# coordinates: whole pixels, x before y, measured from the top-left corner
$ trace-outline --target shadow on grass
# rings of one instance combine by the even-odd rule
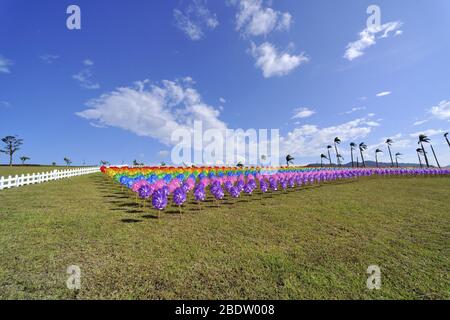
[[[121,219],[121,222],[126,223],[137,223],[142,222],[142,220],[127,218],[129,219]]]
[[[124,212],[131,214],[140,214],[145,212],[142,210],[127,210]]]
[[[154,219],[158,220],[158,216],[157,215],[149,214],[145,214],[147,215],[143,215],[142,218],[147,219]]]

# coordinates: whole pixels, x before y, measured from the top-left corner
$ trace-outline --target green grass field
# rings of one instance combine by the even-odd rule
[[[40,173],[49,172],[55,170],[63,170],[80,168],[81,167],[77,167],[55,166],[11,166],[13,167],[7,166],[0,166],[0,177],[3,176],[8,177],[6,176],[12,175],[10,176],[25,174]]]
[[[245,196],[236,203],[223,203],[217,209],[214,202],[207,202],[200,211],[195,204],[189,204],[180,220],[177,208],[170,208],[157,220],[153,210],[141,208],[130,194],[100,174],[95,174],[33,186],[0,191],[0,299],[53,299],[64,298],[93,299],[406,299],[450,299],[450,272],[450,178],[373,177],[309,187],[284,194],[280,192],[262,200],[255,194],[250,202]],[[371,291],[366,288],[367,267],[374,264],[380,266],[382,274],[382,289]],[[66,287],[68,265],[80,265],[82,274],[80,292],[71,292]]]

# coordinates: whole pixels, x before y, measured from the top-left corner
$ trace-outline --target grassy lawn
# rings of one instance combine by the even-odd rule
[[[7,176],[11,175],[11,176],[31,173],[40,173],[49,172],[54,170],[58,170],[75,169],[80,167],[69,167],[69,168],[65,166],[11,166],[13,167],[5,166],[0,166],[0,177],[3,176],[7,177]]]
[[[206,203],[200,212],[195,204],[188,205],[181,220],[175,208],[169,208],[158,221],[153,210],[140,208],[129,194],[100,174],[95,174],[38,185],[0,191],[0,298],[9,298],[150,299],[305,299],[394,299],[450,299],[450,251],[450,178],[366,178],[356,181],[345,181],[305,188],[285,194],[278,193],[261,201],[256,194],[249,203],[245,197],[234,204],[222,203],[218,209],[213,202]],[[68,265],[79,265],[82,271],[81,290],[75,294],[65,287]],[[379,265],[382,273],[382,289],[371,291],[366,288],[366,269],[373,264]]]

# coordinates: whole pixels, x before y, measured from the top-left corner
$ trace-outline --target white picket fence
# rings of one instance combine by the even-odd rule
[[[39,173],[25,174],[6,177],[0,177],[0,190],[14,187],[18,187],[26,185],[43,183],[44,182],[72,177],[100,172],[100,167],[90,167],[88,168],[84,168],[61,170],[56,170],[44,173]]]

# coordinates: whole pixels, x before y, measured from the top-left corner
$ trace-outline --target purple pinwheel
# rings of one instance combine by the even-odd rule
[[[146,184],[142,186],[138,189],[138,194],[141,199],[147,199],[151,196],[152,192],[152,190],[150,186]]]
[[[288,186],[288,181],[286,180],[282,180],[281,182],[281,186],[284,191],[286,191],[286,190]]]
[[[189,192],[190,188],[189,184],[186,182],[184,182],[181,187],[182,189],[185,193]]]
[[[180,187],[175,190],[173,194],[173,201],[176,205],[180,206],[183,205],[187,198],[186,192],[183,187]]]
[[[170,191],[168,186],[164,185],[166,186],[164,186],[159,190],[163,190],[162,191],[166,198],[170,195]]]
[[[235,186],[234,186],[230,188],[230,195],[234,198],[238,198],[240,196],[240,192],[238,188]]]
[[[289,179],[289,187],[291,188],[295,188],[295,180],[293,177]]]
[[[244,188],[245,184],[244,181],[240,180],[236,183],[236,186],[240,192],[242,192]]]
[[[243,190],[243,191],[249,195],[251,195],[253,191],[253,189],[251,185],[251,184],[248,183],[244,185]]]
[[[225,190],[230,193],[231,188],[233,187],[233,183],[230,181],[226,181],[224,184]]]
[[[269,183],[270,189],[272,189],[273,191],[277,191],[278,189],[278,181],[273,178],[271,178],[269,179]]]
[[[224,192],[221,186],[217,186],[219,187],[212,187],[210,191],[216,199],[217,200],[222,200],[224,196]]]
[[[186,200],[187,198],[186,192],[184,188],[182,187],[180,187],[175,190],[173,194],[173,202],[179,207],[180,219],[182,214],[181,207]]]
[[[269,187],[266,181],[265,180],[261,180],[260,183],[260,191],[261,189],[262,193],[266,193],[267,192]]]
[[[206,197],[206,193],[204,187],[201,188],[197,187],[194,191],[194,196],[195,200],[199,202],[200,201],[204,201]],[[201,186],[203,186],[202,184]]]
[[[161,210],[165,209],[168,203],[167,195],[163,189],[159,189],[153,193],[152,200],[152,204],[154,208],[160,211]]]
[[[248,183],[252,188],[254,191],[257,187],[257,185],[255,180],[253,179],[249,179]]]

